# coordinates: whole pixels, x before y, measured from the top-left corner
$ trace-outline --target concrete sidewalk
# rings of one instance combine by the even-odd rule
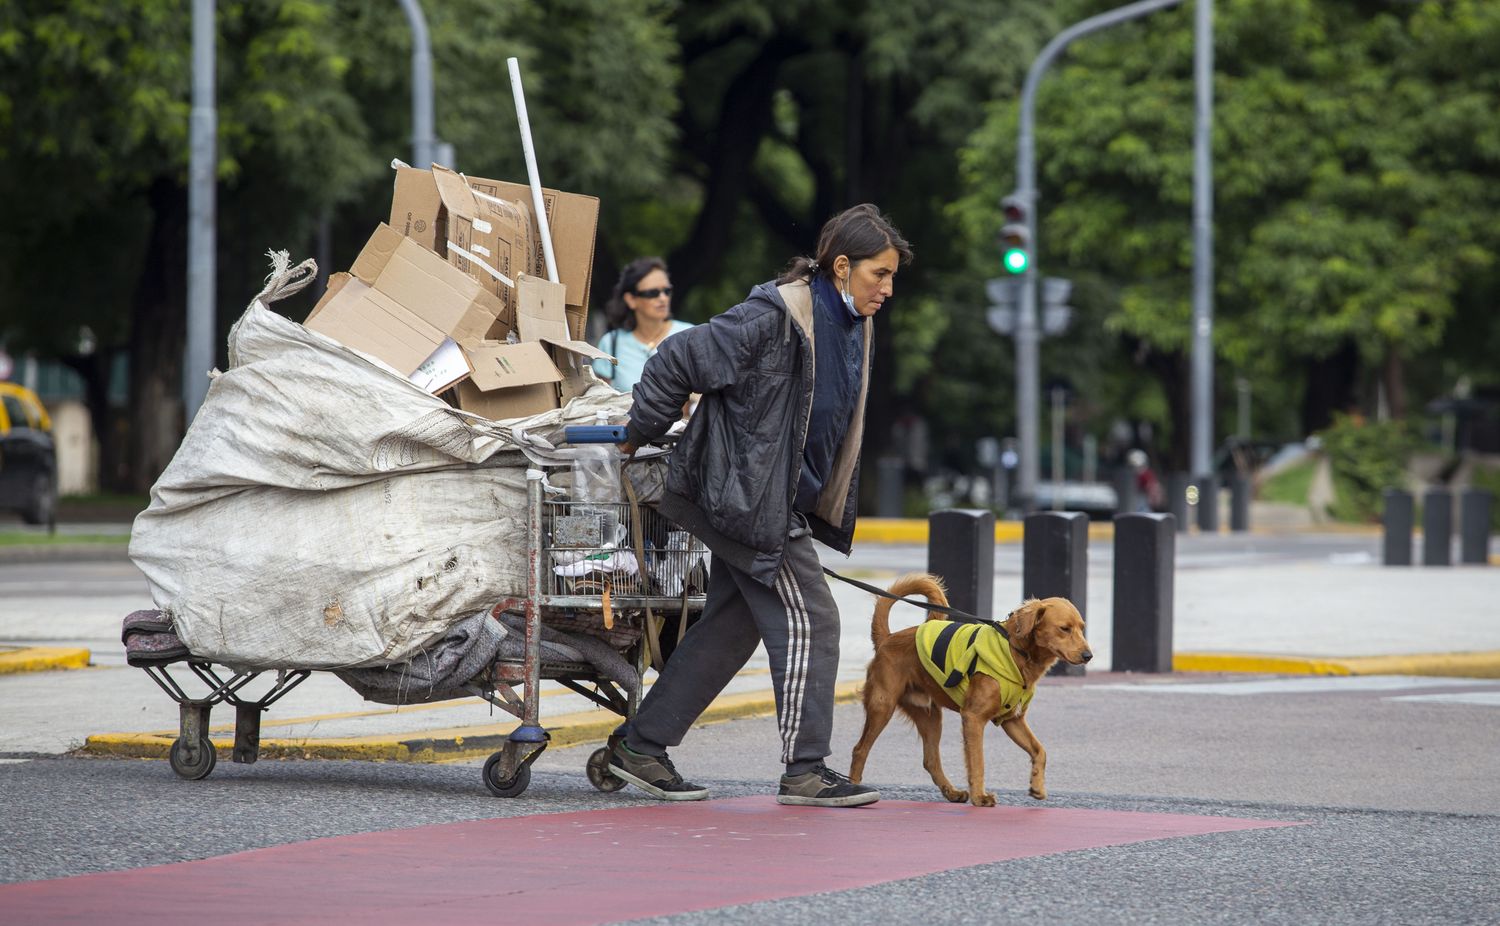
[[[1365,557],[1348,561],[1215,565],[1177,570],[1175,581],[1175,668],[1179,671],[1282,673],[1500,676],[1500,570],[1483,567],[1384,569]],[[329,673],[317,673],[263,716],[262,756],[437,761],[471,758],[492,753],[515,724],[508,715],[475,698],[397,708],[367,703]],[[56,754],[80,749],[86,754],[164,757],[177,733],[178,708],[143,671],[123,665],[123,651],[94,652],[92,668],[0,675],[0,702],[7,706],[0,730],[0,754]],[[601,740],[620,718],[560,686],[548,685],[541,701],[543,721],[555,745]],[[830,585],[844,618],[838,692],[841,700],[853,699],[871,650],[868,636],[873,597],[836,581]],[[763,649],[703,718],[707,722],[775,711]],[[1091,568],[1087,596],[1088,633],[1096,655],[1090,676],[1110,670],[1112,645],[1112,570]],[[233,712],[221,705],[214,713],[214,739],[226,760],[232,741]],[[1017,594],[1016,577],[1008,574],[995,581],[996,611],[1008,610]],[[8,662],[27,658],[30,669],[64,654],[0,652],[0,673]],[[892,611],[893,628],[917,623],[924,612],[900,603]],[[205,689],[181,667],[173,671],[192,695]],[[895,573],[860,572],[860,579],[887,586]],[[269,686],[270,674],[251,684],[251,693]],[[87,639],[108,639],[103,627]]]

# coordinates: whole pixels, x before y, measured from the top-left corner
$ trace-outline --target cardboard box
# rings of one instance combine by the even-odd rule
[[[560,280],[566,288],[565,304],[579,309],[571,320],[574,338],[583,339],[594,258],[594,250],[600,202],[596,197],[543,188],[543,198],[551,233]],[[408,167],[397,167],[390,224],[435,252],[445,256],[446,229],[440,234],[437,229],[445,227],[446,216],[432,171]],[[533,205],[529,185],[467,176],[468,186],[477,193],[500,200]],[[537,224],[533,221],[530,236],[535,245],[531,250],[531,274],[546,279],[545,260]]]
[[[447,216],[437,187],[428,171],[402,167],[398,168],[389,224],[404,236],[414,239],[425,248],[441,256],[446,256]]]
[[[327,290],[305,322],[306,327],[378,358],[409,378],[433,358],[423,377],[434,393],[469,372],[453,368],[451,349],[438,359],[433,357],[449,339],[456,341],[494,337],[502,307],[496,296],[428,250],[384,223],[380,225],[362,250],[348,274],[335,274]]]
[[[585,342],[573,339],[568,327],[564,285],[523,274],[516,279],[518,344],[468,339],[460,342],[472,371],[470,379],[458,385],[457,407],[497,420],[527,416],[557,408],[565,400],[581,393],[588,383],[581,377],[580,368],[593,359],[612,359],[609,354]]]
[[[436,165],[432,174],[446,218],[447,238],[444,243],[448,262],[477,280],[499,298],[504,308],[501,318],[509,328],[514,326],[515,278],[529,269],[532,260],[531,213],[525,204],[475,194],[461,175]]]
[[[462,344],[473,374],[460,384],[457,391],[458,407],[495,420],[523,417],[551,410],[559,405],[557,384],[563,377],[543,345],[535,342],[514,343],[468,340]]]

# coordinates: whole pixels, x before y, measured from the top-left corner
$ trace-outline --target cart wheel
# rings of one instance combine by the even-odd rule
[[[600,748],[593,753],[588,760],[586,768],[587,776],[589,780],[598,791],[610,793],[620,790],[628,783],[612,773],[609,769],[609,760],[610,752],[608,748]]]
[[[200,780],[208,776],[216,766],[216,751],[211,741],[206,736],[198,740],[196,761],[190,761],[189,748],[185,740],[180,737],[172,743],[169,754],[169,762],[176,775],[187,780]]]
[[[530,765],[523,765],[510,780],[504,782],[498,778],[498,768],[502,753],[498,752],[489,758],[485,764],[483,772],[485,784],[493,795],[504,798],[517,797],[525,791],[529,784],[531,774]]]

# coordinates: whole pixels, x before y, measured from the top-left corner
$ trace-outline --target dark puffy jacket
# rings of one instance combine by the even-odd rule
[[[810,287],[802,281],[778,286],[767,282],[753,289],[746,301],[704,324],[666,338],[647,362],[635,387],[628,433],[636,447],[664,435],[692,393],[701,393],[701,400],[673,454],[659,510],[703,541],[713,553],[770,586],[782,562],[802,460],[814,383],[813,306]],[[869,375],[871,321],[865,318],[861,384],[852,422],[813,512],[806,515],[815,538],[841,552],[850,551],[856,513],[860,443]]]

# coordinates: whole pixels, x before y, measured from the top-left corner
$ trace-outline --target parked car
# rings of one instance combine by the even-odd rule
[[[51,525],[55,520],[57,501],[57,464],[51,420],[43,404],[31,390],[13,383],[0,382],[0,510],[16,510],[27,523]]]

